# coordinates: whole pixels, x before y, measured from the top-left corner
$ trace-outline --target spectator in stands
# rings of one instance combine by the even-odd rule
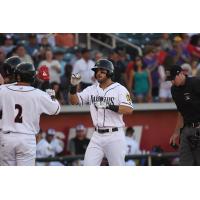
[[[37,37],[36,34],[29,34],[28,37],[28,41],[25,47],[26,47],[26,49],[27,53],[31,56],[36,56],[34,55],[38,52],[39,48],[39,45],[37,41]]]
[[[184,63],[189,63],[190,61],[190,55],[188,50],[184,46],[182,42],[182,41],[181,37],[177,36],[175,38],[174,36],[173,48],[169,53],[170,55],[174,57],[174,63],[180,65],[182,65]]]
[[[55,129],[51,128],[50,128],[47,130],[46,139],[47,140],[49,144],[51,144],[54,154],[54,156],[56,156],[60,154],[60,152],[61,154],[64,148],[62,141],[61,141],[56,137],[56,133]]]
[[[192,76],[196,76],[197,74],[198,69],[199,71],[198,63],[199,65],[198,60],[197,58],[193,58],[191,62],[192,74]]]
[[[134,135],[135,129],[134,131],[133,127],[128,127],[126,130],[126,138],[125,136],[126,142],[126,155],[129,155],[140,154],[141,152],[139,148],[139,144],[138,143],[135,139]],[[136,164],[136,160],[132,159],[131,159],[127,161],[126,160],[126,165],[131,165],[135,166]]]
[[[67,104],[69,104],[68,93],[69,93],[70,85],[70,80],[72,72],[72,65],[68,64],[66,65],[65,66],[65,72],[63,76],[61,76],[61,88],[66,105]]]
[[[182,46],[185,48],[187,48],[190,42],[190,38],[188,34],[186,33],[179,33],[180,38],[181,36],[182,42]]]
[[[84,125],[82,124],[78,124],[76,127],[76,134],[75,138],[72,138],[69,142],[69,150],[72,155],[84,155],[87,147],[89,143],[90,140],[86,137],[87,133],[86,135],[86,129]]]
[[[98,52],[95,52],[94,58],[95,62],[98,60],[103,58],[103,54],[101,52],[97,51]]]
[[[152,80],[150,71],[146,68],[144,63],[142,59],[142,57],[138,56],[135,58],[134,67],[130,72],[130,79],[128,85],[128,89],[129,89],[131,96],[133,93],[136,101],[136,102],[141,103],[147,101],[147,102],[151,102],[152,100],[151,90],[152,84]]]
[[[36,34],[28,34],[28,42],[25,46],[25,48],[28,54],[33,58],[34,62],[34,63],[38,62],[39,50],[39,45],[37,41],[37,37]]]
[[[56,50],[58,51],[55,51],[54,56],[56,60],[60,63],[61,68],[61,72],[60,76],[64,75],[66,62],[64,60],[64,51],[60,50]]]
[[[10,53],[10,51],[11,53],[14,48],[15,47],[13,37],[11,35],[7,34],[8,35],[5,35],[4,43],[2,47],[2,48],[6,55]]]
[[[41,34],[37,34],[37,39],[39,44],[43,44],[48,45],[52,48],[55,47],[55,34],[53,34],[39,33]]]
[[[46,65],[49,69],[50,79],[50,83],[55,82],[59,83],[60,85],[60,79],[61,67],[59,62],[57,61],[59,60],[54,60],[53,58],[53,54],[51,49],[47,49],[49,50],[46,50],[45,55],[45,60],[44,60],[41,62],[40,62],[39,66],[44,65]]]
[[[25,48],[23,44],[18,44],[15,49],[14,54],[20,58],[22,62],[26,62],[34,64],[33,63],[33,61],[30,55],[28,55]]]
[[[120,59],[120,56],[118,51],[117,50],[113,50],[112,52],[111,50],[110,57],[110,61],[113,63],[114,67],[114,74],[113,81],[116,82],[121,83],[119,84],[125,85],[126,82],[125,79],[126,66],[124,64]]]
[[[56,45],[57,47],[66,48],[70,48],[75,46],[75,38],[74,34],[70,33],[58,33],[56,34],[55,35],[55,39]]]
[[[196,35],[192,35],[190,39],[190,43],[188,44],[187,49],[189,52],[193,60],[194,59],[198,59],[199,61],[200,57],[200,47],[199,49],[200,45],[200,35],[198,34],[194,34]]]
[[[168,51],[172,50],[173,46],[172,48],[172,42],[171,41],[168,33],[163,33],[161,39],[160,38],[161,47],[163,50]]]
[[[143,59],[144,61],[144,63],[149,71],[150,71],[152,79],[152,95],[154,99],[154,101],[156,101],[158,100],[159,84],[159,76],[158,72],[159,60],[157,59],[156,50],[154,46],[147,46],[145,50],[145,55]]]
[[[73,67],[74,69],[74,63],[75,65],[76,61],[80,60],[82,57],[81,52],[81,48],[77,46],[75,46],[74,49],[74,56],[70,61],[70,63]]]
[[[55,92],[55,96],[57,100],[58,100],[61,105],[65,104],[64,98],[60,88],[60,84],[56,83],[58,82],[53,82],[51,83],[51,87]]]
[[[161,65],[158,67],[159,79],[159,102],[163,102],[172,101],[171,90],[171,81],[166,81],[166,77],[167,77],[166,73],[166,69],[170,68],[173,65],[174,61],[172,56],[167,56],[164,61],[163,65]]]
[[[74,66],[72,74],[80,73],[82,80],[80,84],[80,89],[82,90],[89,86],[93,84],[95,80],[94,76],[94,72],[90,69],[96,64],[90,59],[90,51],[88,49],[84,48],[81,52],[82,54],[82,58],[75,63]]]
[[[36,149],[36,158],[45,158],[52,157],[54,156],[54,152],[52,147],[50,143],[43,137],[43,132],[41,128],[39,132],[36,136],[36,144],[37,142]],[[45,162],[36,162],[36,165],[39,166],[46,166],[50,164],[46,162]]]
[[[126,69],[125,78],[126,84],[128,87],[130,80],[131,77],[132,79],[131,71],[133,70],[135,62],[135,57],[137,56],[133,57],[135,56],[131,56],[132,59],[128,62]]]

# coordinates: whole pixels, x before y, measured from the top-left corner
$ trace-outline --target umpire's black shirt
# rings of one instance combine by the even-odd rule
[[[187,123],[189,123],[200,122],[200,78],[198,77],[187,77],[186,80],[185,84],[182,86],[178,86],[178,87],[174,85],[171,87],[171,91],[172,97],[177,107],[177,109],[181,114],[183,117],[185,125]]]

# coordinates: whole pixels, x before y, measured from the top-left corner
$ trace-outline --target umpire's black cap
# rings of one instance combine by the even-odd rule
[[[174,65],[169,68],[171,69],[167,69],[166,72],[166,78],[167,76],[166,80],[170,81],[175,79],[176,75],[177,75],[182,71],[183,71],[181,67],[178,65]]]

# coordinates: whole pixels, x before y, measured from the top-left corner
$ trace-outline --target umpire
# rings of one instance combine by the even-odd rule
[[[174,64],[170,70],[166,71],[168,80],[171,80],[172,84],[171,91],[173,99],[177,107],[178,113],[178,118],[176,128],[173,134],[170,139],[170,144],[174,146],[176,145],[176,140],[179,136],[180,141],[180,145],[179,149],[180,153],[180,165],[185,166],[200,165],[200,78],[196,77],[187,77],[182,70],[180,66]]]

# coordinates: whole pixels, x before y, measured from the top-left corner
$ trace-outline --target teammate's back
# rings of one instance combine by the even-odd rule
[[[0,88],[0,107],[3,111],[2,120],[2,130],[5,131],[17,132],[19,133],[34,134],[38,133],[39,129],[39,125],[40,115],[43,113],[50,115],[58,114],[60,110],[60,106],[57,100],[52,100],[50,96],[46,93],[40,90],[30,86],[14,85],[10,85],[5,87]]]

